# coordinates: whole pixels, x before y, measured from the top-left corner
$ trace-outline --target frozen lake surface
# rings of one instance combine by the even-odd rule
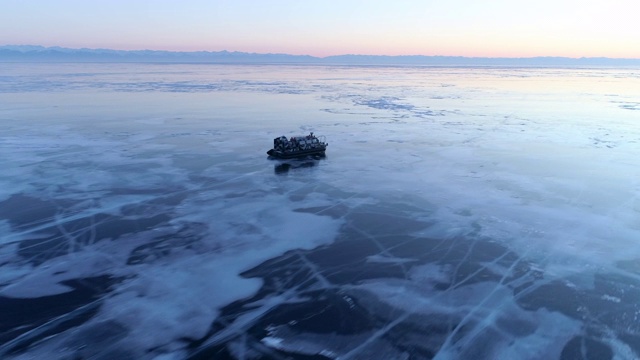
[[[640,69],[469,68],[130,64],[2,64],[0,78],[0,357],[7,359],[549,359],[638,359],[640,348]],[[306,134],[325,135],[329,144],[326,158],[283,161],[266,158],[274,137]]]

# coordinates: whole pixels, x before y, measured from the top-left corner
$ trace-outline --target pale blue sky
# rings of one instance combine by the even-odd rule
[[[640,2],[628,0],[538,0],[534,1],[500,0],[386,0],[298,0],[208,0],[0,0],[0,45],[28,44],[50,46],[126,49],[145,49],[267,52],[318,55],[351,54],[499,56],[515,57],[532,56],[595,56],[640,58]]]

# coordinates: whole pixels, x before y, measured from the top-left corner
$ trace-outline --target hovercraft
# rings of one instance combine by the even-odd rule
[[[309,135],[303,136],[294,136],[288,139],[284,136],[279,137],[274,139],[273,149],[266,151],[268,155],[273,157],[286,159],[300,157],[310,155],[317,155],[324,156],[328,145],[325,141],[324,136],[316,137],[312,131]]]

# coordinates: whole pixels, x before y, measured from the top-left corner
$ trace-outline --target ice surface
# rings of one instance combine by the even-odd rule
[[[637,69],[461,68],[102,64],[5,64],[0,72],[0,166],[0,357],[11,359],[45,358],[218,359],[324,358],[335,359],[634,359],[640,357],[640,247],[640,167],[636,164],[640,143],[637,114],[640,85]],[[276,136],[304,135],[310,131],[328,138],[326,159],[268,160],[265,153]]]

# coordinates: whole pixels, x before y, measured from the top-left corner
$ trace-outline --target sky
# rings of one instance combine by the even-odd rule
[[[640,58],[640,1],[632,0],[312,0],[0,0],[0,45],[35,45],[77,48],[105,48],[126,50],[233,51],[324,56],[347,54],[380,55],[426,55],[504,57],[556,56],[587,57]]]

